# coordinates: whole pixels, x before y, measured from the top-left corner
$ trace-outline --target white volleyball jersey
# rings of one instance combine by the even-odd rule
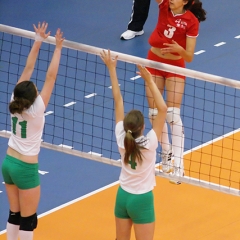
[[[122,163],[122,167],[119,180],[120,180],[120,184],[123,189],[128,192],[134,194],[142,194],[150,191],[156,186],[155,173],[156,154],[156,150],[158,146],[158,140],[156,134],[154,130],[150,130],[146,136],[141,136],[134,140],[138,143],[141,143],[141,145],[145,149],[141,149],[143,162],[141,164],[137,161],[134,163],[129,160],[129,164],[125,164],[124,161],[125,150],[124,145],[124,140],[126,133],[123,126],[123,121],[119,121],[116,125],[115,131],[118,147],[121,157]]]
[[[40,147],[43,130],[45,121],[45,117],[44,113],[45,109],[45,105],[42,99],[41,95],[38,95],[34,102],[29,109],[23,111],[22,114],[14,113],[16,114],[11,114],[11,136],[8,143],[9,146],[18,152],[24,155],[33,156],[38,154],[40,150]],[[12,93],[11,102],[13,99],[13,95]]]

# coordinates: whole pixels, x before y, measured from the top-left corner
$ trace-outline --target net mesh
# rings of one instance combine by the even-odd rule
[[[166,65],[119,53],[113,52],[119,56],[117,71],[120,87],[123,96],[126,113],[132,109],[137,109],[143,112],[146,120],[146,132],[152,127],[147,119],[148,113],[148,105],[145,94],[144,81],[136,75],[136,63],[187,76],[184,95],[181,110],[181,115],[184,126],[185,136],[185,143],[184,162],[185,176],[181,181],[238,195],[240,188],[240,154],[238,148],[240,141],[239,129],[240,125],[240,85],[238,81],[208,74]],[[119,160],[120,156],[117,147],[114,130],[115,123],[114,114],[114,108],[110,81],[107,69],[99,57],[100,49],[90,46],[65,40],[56,84],[49,104],[45,112],[46,120],[43,136],[42,146],[82,157],[120,166]],[[21,74],[26,62],[27,57],[32,45],[34,33],[6,26],[0,24],[0,76],[1,86],[0,91],[1,113],[0,124],[0,136],[8,137],[11,130],[8,105],[12,91]],[[54,39],[50,37],[42,45],[31,81],[35,81],[38,89],[42,88],[45,78],[46,72],[54,50]],[[156,166],[156,174],[168,178],[169,176],[162,173],[160,169]],[[161,164],[159,155],[156,162]]]

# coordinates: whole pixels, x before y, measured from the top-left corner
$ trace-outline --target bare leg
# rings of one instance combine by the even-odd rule
[[[134,224],[134,228],[135,232],[136,240],[153,240],[154,235],[155,223],[154,221],[153,223],[143,224]]]
[[[115,239],[120,240],[130,240],[131,236],[132,220],[130,219],[122,219],[115,217],[116,229],[116,234],[117,238]]]
[[[175,170],[181,170],[181,174],[179,175],[182,175],[184,166],[183,167],[183,162],[184,140],[184,135],[183,126],[180,114],[178,115],[177,121],[173,121],[169,122],[171,130],[172,140],[172,146],[174,154],[174,166]],[[183,93],[184,93],[185,84],[185,80],[181,78],[170,78],[166,80],[167,98],[167,105],[169,109],[174,108],[175,108],[180,111]]]
[[[20,221],[20,216],[19,211],[20,213],[19,198],[19,193],[18,188],[14,185],[9,184],[5,184],[7,194],[9,202],[10,208],[11,214],[10,212],[9,218],[7,224],[7,239],[10,240],[18,240]]]

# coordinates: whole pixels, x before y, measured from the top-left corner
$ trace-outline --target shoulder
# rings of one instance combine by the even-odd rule
[[[121,134],[125,133],[123,125],[123,121],[119,121],[119,123],[118,121],[115,127],[115,132],[116,136],[123,135]]]
[[[28,110],[28,112],[32,112],[34,115],[38,116],[42,116],[44,113],[45,109],[45,105],[42,98],[40,94],[39,94],[32,105]]]
[[[189,10],[187,10],[186,15],[190,23],[191,21],[192,25],[196,25],[195,24],[199,25],[199,22],[196,16]]]
[[[151,148],[156,149],[158,146],[158,139],[156,134],[154,130],[152,129],[147,133],[146,137],[150,140],[149,141]]]

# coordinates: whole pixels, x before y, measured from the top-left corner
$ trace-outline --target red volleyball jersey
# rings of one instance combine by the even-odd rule
[[[197,37],[199,30],[199,21],[192,12],[188,10],[182,14],[178,14],[174,15],[174,14],[169,7],[169,0],[163,0],[159,5],[159,15],[157,25],[155,29],[150,36],[149,40],[149,44],[153,47],[160,48],[165,48],[164,43],[172,43],[172,40],[176,41],[179,45],[186,49],[186,37]]]

